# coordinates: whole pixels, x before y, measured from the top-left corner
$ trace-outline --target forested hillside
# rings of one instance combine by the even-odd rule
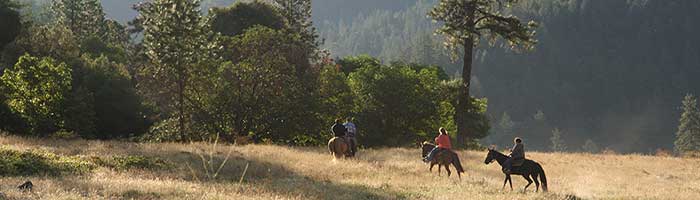
[[[475,55],[475,78],[472,89],[475,94],[489,99],[489,112],[492,117],[493,133],[484,143],[508,144],[513,135],[524,136],[532,149],[549,149],[553,129],[558,128],[570,150],[580,150],[587,139],[602,148],[607,147],[620,151],[650,152],[658,148],[670,148],[678,122],[680,101],[686,93],[697,93],[700,88],[700,38],[695,36],[700,29],[697,25],[698,14],[694,11],[700,8],[700,2],[655,0],[641,1],[596,1],[574,0],[567,1],[527,0],[510,10],[513,14],[539,22],[540,27],[537,31],[538,44],[532,52],[515,52],[483,44]],[[441,47],[441,37],[431,34],[436,26],[424,15],[436,1],[428,0],[403,10],[379,10],[356,16],[350,21],[322,24],[319,29],[326,40],[325,46],[338,56],[367,53],[388,60],[399,59],[443,66],[451,75],[461,69],[461,61],[449,62],[449,56]]]
[[[491,124],[491,135],[482,140],[482,144],[510,145],[512,136],[524,136],[530,149],[549,150],[552,145],[553,130],[557,129],[561,139],[571,151],[584,150],[584,144],[626,152],[649,152],[661,148],[670,149],[680,114],[680,102],[685,93],[700,93],[700,81],[696,78],[700,73],[700,39],[695,36],[699,28],[695,23],[700,2],[678,0],[593,1],[585,0],[525,0],[508,11],[527,20],[538,21],[537,37],[538,43],[532,52],[513,52],[498,45],[491,47],[484,41],[475,54],[475,65],[471,91],[475,96],[488,98],[488,113]],[[433,33],[437,25],[425,16],[437,0],[317,0],[312,3],[314,24],[318,29],[323,48],[328,49],[333,57],[341,58],[353,55],[367,54],[379,58],[386,66],[395,61],[440,66],[449,76],[457,77],[461,69],[461,60],[452,61],[449,52],[442,47],[442,37]],[[112,18],[124,25],[139,14],[132,7],[137,0],[102,0],[107,18]],[[23,14],[48,21],[52,18],[38,14],[49,11],[47,0],[21,0],[29,9],[22,9]],[[212,7],[231,5],[235,0],[205,0],[201,2],[203,12]]]

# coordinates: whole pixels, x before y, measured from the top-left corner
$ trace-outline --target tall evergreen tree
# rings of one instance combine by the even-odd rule
[[[503,112],[499,120],[496,125],[492,130],[492,133],[487,137],[492,143],[497,144],[504,145],[510,143],[514,137],[515,122],[513,122],[510,116],[507,112]]]
[[[310,49],[308,50],[314,50],[321,44],[318,40],[318,35],[316,29],[313,25],[312,16],[312,5],[311,0],[274,0],[281,8],[282,13],[293,32],[299,33],[301,36],[303,41],[307,44]]]
[[[557,152],[562,152],[567,150],[567,146],[563,138],[563,132],[558,128],[556,128],[552,130],[552,136],[550,137],[551,145],[551,150]]]
[[[683,112],[680,118],[680,123],[678,127],[678,131],[676,133],[676,139],[674,143],[675,149],[677,152],[682,153],[696,151],[700,151],[700,111],[697,106],[697,98],[691,94],[687,94],[684,98],[682,102],[682,106]]]
[[[2,50],[5,45],[13,41],[20,31],[21,25],[20,16],[18,10],[20,6],[11,0],[0,0],[0,26],[3,30],[0,33],[0,50]],[[1,65],[0,69],[2,69]]]
[[[584,152],[593,153],[598,153],[600,149],[599,148],[597,144],[592,140],[591,139],[587,139],[582,147],[582,149]]]
[[[501,38],[505,40],[507,45],[512,48],[523,47],[527,49],[531,48],[535,44],[534,33],[532,29],[537,25],[533,22],[524,25],[517,17],[504,14],[504,8],[516,3],[519,0],[442,0],[427,14],[432,18],[443,23],[441,27],[436,30],[436,33],[445,35],[445,46],[453,51],[453,57],[457,57],[457,51],[461,46],[463,54],[462,84],[460,90],[460,94],[455,118],[457,125],[457,136],[456,140],[458,144],[467,141],[459,137],[467,137],[467,139],[474,139],[470,132],[465,119],[470,98],[470,87],[472,67],[472,56],[474,51],[474,47],[479,43],[482,38],[488,39],[492,45],[496,43],[497,39]]]
[[[202,74],[208,71],[202,61],[211,56],[216,43],[211,42],[212,34],[207,21],[201,16],[199,0],[156,0],[139,7],[140,14],[143,21],[144,38],[143,43],[146,53],[152,64],[144,68],[144,73],[152,79],[159,96],[165,96],[164,107],[173,110],[174,117],[178,120],[178,131],[184,140],[189,137],[188,127],[189,109],[193,106],[197,98],[193,97],[192,90]]]
[[[99,0],[53,0],[51,8],[59,23],[68,28],[78,39],[80,41],[88,37],[95,36],[101,36],[104,32],[105,14]]]

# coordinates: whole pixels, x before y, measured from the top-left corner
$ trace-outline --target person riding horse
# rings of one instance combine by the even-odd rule
[[[331,154],[336,158],[347,157],[351,157],[349,149],[349,145],[347,144],[346,133],[347,131],[345,127],[341,122],[341,119],[336,119],[334,124],[331,128],[332,134],[333,132],[334,137],[329,140],[328,147]]]
[[[449,136],[446,130],[442,127],[441,126],[439,130],[440,134],[435,138],[435,142],[437,146],[431,150],[429,154],[422,160],[427,163],[433,160],[434,155],[441,151],[449,151],[451,148],[451,144]]]
[[[346,142],[348,143],[351,157],[354,157],[357,152],[357,141],[356,137],[357,133],[357,129],[355,124],[351,121],[354,121],[354,118],[350,117],[348,117],[343,125],[345,126],[346,130]]]
[[[341,119],[336,119],[334,124],[331,128],[332,131],[335,137],[343,138],[344,139],[347,131],[345,126],[341,123]]]
[[[513,170],[513,166],[521,166],[525,160],[525,154],[524,145],[521,138],[517,136],[514,140],[514,144],[515,143],[513,147],[510,151],[511,151],[510,157],[505,161],[503,168],[503,172],[508,174],[509,173]]]

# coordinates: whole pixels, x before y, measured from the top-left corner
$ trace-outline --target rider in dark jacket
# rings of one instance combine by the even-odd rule
[[[331,129],[335,137],[339,137],[344,139],[346,135],[346,127],[342,124],[341,119],[336,119],[334,124]]]
[[[512,169],[513,163],[514,162],[516,162],[521,163],[525,158],[524,144],[522,143],[522,139],[518,137],[517,136],[514,140],[514,145],[512,149],[511,150],[510,158],[508,158],[505,162],[503,167],[504,167],[503,171],[507,173],[510,173]]]

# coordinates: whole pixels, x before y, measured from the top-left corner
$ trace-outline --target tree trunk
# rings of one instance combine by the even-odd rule
[[[463,45],[464,51],[462,75],[462,83],[459,89],[459,94],[457,106],[455,116],[455,122],[457,126],[457,133],[455,137],[456,146],[463,146],[470,139],[467,125],[465,121],[465,115],[467,114],[470,103],[470,85],[472,66],[473,40],[470,38],[465,41]]]
[[[181,139],[184,139],[188,137],[188,135],[185,130],[185,109],[184,105],[185,99],[184,95],[185,91],[185,84],[184,75],[183,77],[181,73],[180,80],[178,80],[178,110],[179,114],[178,125],[179,131],[181,135]]]

